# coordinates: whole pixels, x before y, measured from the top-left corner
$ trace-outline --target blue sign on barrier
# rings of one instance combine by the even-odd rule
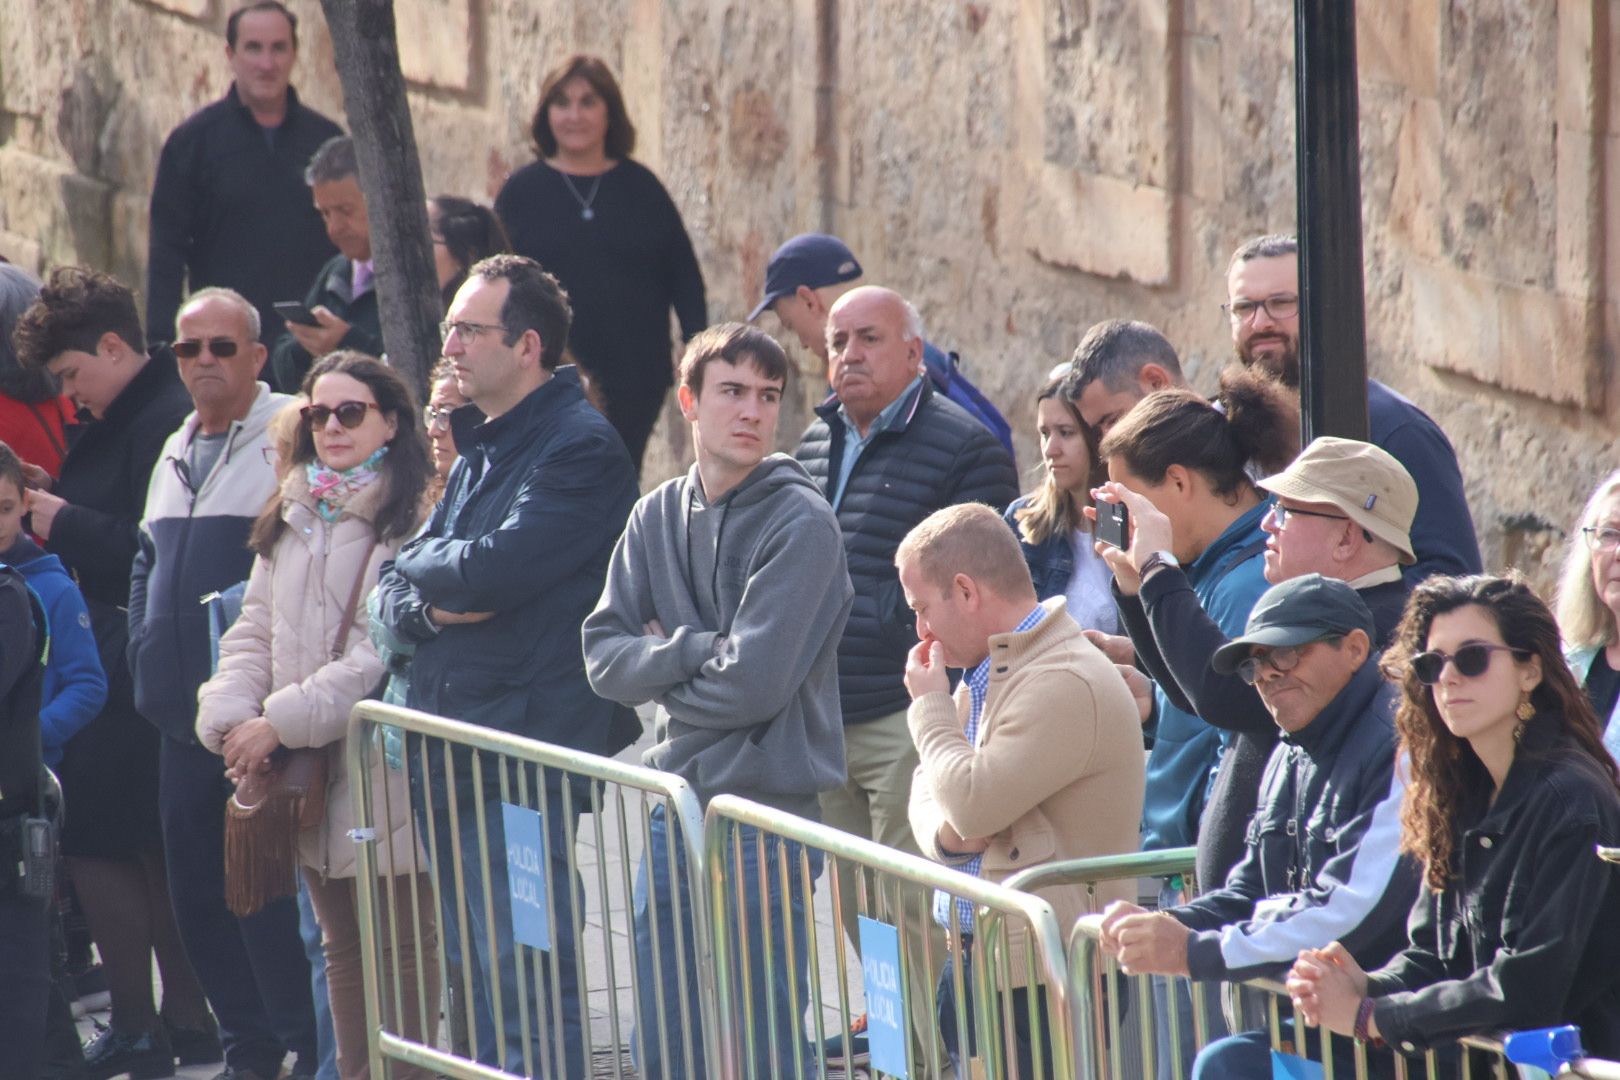
[[[1323,1080],[1325,1073],[1324,1067],[1321,1063],[1273,1050],[1271,1054],[1273,1068],[1272,1073],[1273,1080]]]
[[[540,950],[549,950],[551,946],[547,908],[546,859],[542,818],[539,812],[504,802],[502,808],[514,940]]]
[[[868,1024],[867,1030],[871,1069],[903,1080],[907,1080],[909,1043],[905,992],[899,936],[896,927],[861,915],[858,924]]]

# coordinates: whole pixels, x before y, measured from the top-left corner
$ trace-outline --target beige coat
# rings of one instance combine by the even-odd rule
[[[372,517],[383,485],[376,482],[358,494],[337,522],[329,524],[318,514],[302,468],[293,468],[282,483],[284,529],[269,559],[255,559],[239,618],[221,639],[218,672],[200,688],[196,734],[207,748],[219,754],[226,734],[241,722],[263,715],[274,726],[284,747],[327,747],[329,763],[326,816],[321,826],[303,831],[299,839],[300,861],[330,877],[353,877],[356,871],[354,841],[347,835],[354,825],[351,786],[343,758],[350,709],[379,683],[384,668],[368,636],[364,596],[377,582],[381,564],[393,555],[394,545],[373,544]],[[395,824],[388,849],[378,845],[377,857],[385,875],[395,865],[401,873],[426,864],[413,853],[408,792],[403,772],[386,768],[379,749],[371,781],[376,815],[383,814],[384,784]],[[363,573],[367,581],[342,657],[333,661],[330,653],[357,576]]]
[[[994,635],[989,639],[990,673],[976,749],[964,737],[972,703],[965,679],[954,697],[934,692],[912,702],[907,721],[921,758],[911,790],[909,818],[922,852],[941,862],[961,862],[939,850],[938,829],[945,820],[964,838],[991,838],[980,872],[983,879],[998,882],[1019,871],[1048,862],[1133,852],[1138,849],[1145,777],[1141,730],[1135,700],[1114,666],[1087,640],[1059,597],[1044,602],[1049,614],[1031,631]],[[1082,885],[1039,890],[1056,913],[1065,945],[1076,919],[1117,899],[1135,900],[1135,880],[1100,884],[1093,900]],[[1022,982],[1026,933],[1014,932],[1009,939],[1010,971]]]

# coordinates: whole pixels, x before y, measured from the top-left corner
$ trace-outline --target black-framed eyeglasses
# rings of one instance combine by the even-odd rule
[[[205,340],[183,339],[172,343],[171,348],[178,358],[188,360],[197,358],[201,353],[205,345],[213,356],[222,359],[232,358],[238,351],[238,343],[231,338],[218,337]]]
[[[369,410],[375,409],[381,412],[381,407],[375,402],[346,401],[332,407],[317,405],[304,406],[299,413],[312,431],[324,428],[332,417],[336,416],[342,427],[346,429],[355,429],[363,423]]]
[[[1291,318],[1298,314],[1300,297],[1296,294],[1288,293],[1281,293],[1260,299],[1238,298],[1222,304],[1222,309],[1234,323],[1240,324],[1250,321],[1262,308],[1273,321],[1280,321]]]
[[[436,407],[430,405],[424,408],[423,417],[425,429],[431,432],[442,426],[448,430],[450,416],[458,406],[449,405]]]
[[[441,342],[447,342],[454,331],[464,342],[470,343],[482,334],[496,331],[507,332],[508,328],[500,324],[490,324],[461,320],[448,320],[440,323]]]
[[[1434,685],[1439,681],[1448,662],[1452,664],[1460,676],[1467,678],[1474,678],[1484,674],[1490,665],[1492,653],[1507,652],[1522,660],[1528,658],[1530,651],[1499,644],[1472,642],[1461,646],[1454,655],[1438,650],[1431,650],[1414,655],[1410,662],[1412,672],[1420,682],[1426,685]]]
[[[1598,527],[1592,526],[1581,529],[1586,546],[1593,552],[1612,552],[1620,547],[1620,530],[1608,527]]]
[[[1253,685],[1259,682],[1263,667],[1269,667],[1280,673],[1285,673],[1297,667],[1305,651],[1312,645],[1339,640],[1340,635],[1329,635],[1295,646],[1280,646],[1262,650],[1241,661],[1234,670],[1246,684]]]
[[[1314,517],[1332,520],[1351,520],[1349,516],[1288,507],[1278,502],[1273,504],[1272,511],[1274,519],[1279,527],[1286,527],[1287,519],[1291,516],[1303,516]]]

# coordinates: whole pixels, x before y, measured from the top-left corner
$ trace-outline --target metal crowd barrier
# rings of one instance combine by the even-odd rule
[[[830,1035],[849,1043],[853,1018],[867,1011],[873,1056],[862,1067],[870,1075],[882,1075],[898,1051],[912,1080],[950,1075],[948,1056],[958,1058],[957,1077],[1075,1080],[1072,1017],[1067,994],[1062,936],[1051,907],[1044,900],[738,797],[716,796],[707,809],[705,839],[712,919],[720,1076],[725,1080],[832,1078],[853,1074],[849,1058],[838,1068],[818,1048]],[[899,972],[870,950],[859,962],[836,914],[847,898],[858,915],[887,924],[898,940]],[[939,951],[930,941],[935,889],[975,905],[972,940],[953,932]],[[936,1022],[935,988],[948,961],[950,1005],[941,1011],[951,1039]],[[1010,935],[1022,931],[1026,944],[1020,964],[1009,956]],[[818,862],[824,862],[826,888],[814,893]],[[1027,1030],[1027,1050],[1019,1047],[1019,1024]],[[781,948],[759,949],[762,937]],[[792,911],[795,888],[802,911]],[[873,942],[889,931],[878,927]]]
[[[1071,934],[1068,961],[1071,1006],[1077,1017],[1076,1041],[1077,1074],[1101,1080],[1122,1080],[1167,1075],[1183,1080],[1192,1055],[1181,1048],[1175,995],[1166,995],[1171,1010],[1160,1025],[1148,976],[1127,977],[1099,946],[1101,916],[1087,916],[1078,921]],[[1393,1053],[1384,1055],[1379,1073],[1365,1043],[1313,1028],[1324,1044],[1318,1057],[1326,1080],[1336,1078],[1335,1046],[1348,1051],[1355,1080],[1386,1074],[1401,1080],[1423,1076],[1427,1080],[1519,1077],[1519,1070],[1504,1058],[1500,1041],[1479,1037],[1463,1039],[1453,1055],[1431,1050],[1416,1059]],[[1305,1056],[1306,1046],[1293,1033],[1307,1030],[1280,981],[1258,979],[1239,984],[1221,984],[1223,1018],[1230,1032],[1265,1030],[1272,1050],[1297,1057]],[[1023,872],[1005,884],[1026,890],[1058,884],[1088,884],[1124,877],[1160,877],[1192,874],[1194,848],[1050,864]],[[1204,986],[1197,980],[1175,979],[1189,985],[1193,1053],[1225,1033],[1207,1029]],[[1568,1076],[1608,1077],[1608,1063],[1588,1060]],[[1162,1028],[1169,1051],[1161,1069],[1156,1027]]]
[[[352,713],[346,750],[356,812],[357,902],[372,1076],[396,1076],[384,1064],[455,1078],[645,1076],[649,1053],[700,1077],[702,1056],[714,1060],[715,1035],[708,977],[709,923],[698,800],[684,781],[673,775],[368,700]],[[687,934],[658,919],[647,922],[650,971],[673,972],[674,980],[643,978],[636,962],[632,911],[643,888],[647,910],[669,912]],[[416,842],[412,867],[391,867],[385,837],[405,827]],[[663,884],[642,863],[656,833],[663,848]],[[423,874],[405,902],[390,884],[392,874]],[[372,766],[387,758],[391,782],[374,791]],[[682,1022],[664,1023],[666,1003]],[[414,949],[419,963],[394,963]],[[409,798],[394,790],[402,773]]]

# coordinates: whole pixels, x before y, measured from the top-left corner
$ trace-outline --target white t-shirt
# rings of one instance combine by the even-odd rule
[[[1094,551],[1094,534],[1075,528],[1070,539],[1074,554],[1074,568],[1065,591],[1068,612],[1083,629],[1096,629],[1111,634],[1119,634],[1120,621],[1117,608],[1111,592],[1112,573],[1103,558]]]

